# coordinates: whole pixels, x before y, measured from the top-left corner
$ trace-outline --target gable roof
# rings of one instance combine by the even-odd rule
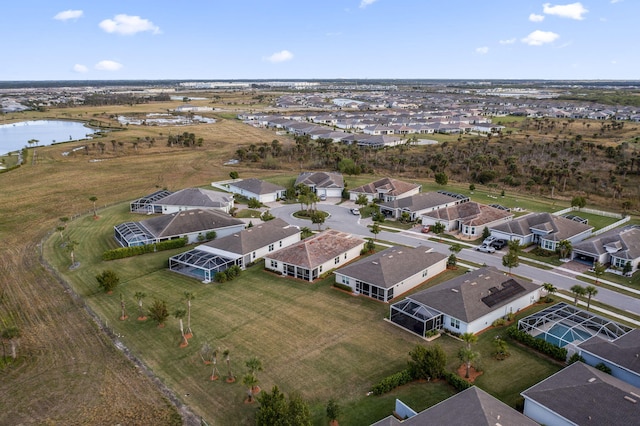
[[[521,393],[521,395],[545,407],[549,410],[575,424],[607,425],[614,425],[635,424],[640,416],[640,389],[626,383],[608,374],[580,362],[575,362],[553,375]]]
[[[466,202],[445,208],[432,211],[425,213],[424,216],[445,221],[460,220],[464,225],[473,226],[480,226],[494,222],[498,220],[505,219],[513,216],[513,213],[475,202]]]
[[[411,295],[410,299],[467,323],[471,322],[527,294],[537,290],[541,287],[531,282],[512,277],[508,277],[494,267],[484,267],[455,278],[438,285]]]
[[[302,184],[309,186],[314,186],[317,188],[344,188],[344,182],[342,174],[331,172],[302,172],[296,180],[295,185]]]
[[[269,194],[285,190],[286,188],[275,184],[258,179],[254,178],[250,178],[235,182],[229,184],[230,188],[232,186],[258,195]]]
[[[186,206],[208,208],[219,208],[228,206],[233,200],[233,196],[222,192],[199,188],[186,188],[171,194],[157,201],[155,204],[162,205]]]
[[[596,336],[593,337],[579,344],[578,347],[583,350],[615,364],[621,367],[640,375],[640,329],[635,329],[612,341],[608,341]]]
[[[298,266],[309,269],[313,269],[346,252],[365,243],[363,239],[335,230],[326,230],[279,251],[268,255],[269,259],[277,260],[289,264]]]
[[[436,192],[428,192],[424,193],[421,193],[388,202],[382,203],[380,205],[388,208],[397,209],[403,209],[411,211],[418,211],[436,207],[458,201],[456,198]]]
[[[297,227],[290,225],[282,219],[277,218],[244,230],[235,234],[211,241],[197,247],[199,249],[209,251],[221,250],[240,255],[244,255],[264,247],[270,244],[301,232]]]
[[[640,227],[636,226],[631,226],[621,229],[613,229],[598,236],[573,245],[573,249],[596,255],[600,255],[608,252],[613,255],[620,258],[632,260],[640,257]]]
[[[548,213],[531,213],[524,216],[496,226],[492,227],[493,230],[499,231],[523,237],[531,234],[535,230],[538,234],[542,234],[542,238],[549,240],[556,241],[566,240],[593,228],[594,227],[559,216]]]
[[[383,193],[390,196],[398,196],[416,189],[417,188],[421,188],[421,184],[410,183],[386,177],[370,183],[369,183],[353,189],[349,192],[377,195],[379,193]]]
[[[164,237],[187,234],[199,231],[217,229],[233,226],[244,225],[244,222],[229,215],[215,210],[199,209],[194,209],[156,217],[139,222],[156,237]]]
[[[419,246],[415,248],[403,247],[390,247],[382,251],[339,269],[337,273],[383,288],[389,288],[439,262],[447,258],[444,254],[433,252],[430,248],[423,246]]]

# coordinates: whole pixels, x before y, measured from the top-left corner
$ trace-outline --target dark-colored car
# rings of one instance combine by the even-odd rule
[[[501,239],[497,239],[489,244],[497,250],[498,250],[502,249],[507,243],[505,240]]]

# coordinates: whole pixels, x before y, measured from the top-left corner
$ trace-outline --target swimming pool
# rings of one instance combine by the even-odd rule
[[[542,339],[559,347],[563,347],[570,343],[575,341],[582,342],[592,337],[592,335],[586,331],[575,328],[571,328],[562,324],[556,324],[546,332],[542,333],[535,337]]]

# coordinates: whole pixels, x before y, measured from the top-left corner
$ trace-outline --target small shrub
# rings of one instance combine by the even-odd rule
[[[390,391],[400,386],[411,382],[413,378],[409,370],[407,369],[401,371],[390,376],[386,377],[372,387],[372,393],[375,395],[381,395]]]
[[[492,324],[492,326],[497,327],[503,326],[507,323],[506,322],[504,318],[497,318]]]
[[[353,292],[353,289],[349,286],[341,283],[337,283],[337,282],[332,285],[335,287],[348,292],[351,293]]]
[[[561,348],[542,339],[536,338],[521,330],[519,330],[516,326],[512,326],[507,329],[507,335],[511,338],[520,342],[538,351],[546,354],[558,360],[566,361],[567,357],[567,351],[565,348]]]
[[[456,390],[460,392],[469,388],[471,384],[459,376],[455,373],[449,372],[444,372],[443,378]]]
[[[567,362],[569,365],[579,361],[585,363],[585,359],[576,352],[569,358]]]
[[[611,375],[612,373],[612,369],[603,363],[598,363],[593,367],[607,374]]]

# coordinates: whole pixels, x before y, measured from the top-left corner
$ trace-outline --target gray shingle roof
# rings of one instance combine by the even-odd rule
[[[425,193],[421,193],[399,199],[393,201],[379,204],[382,206],[394,209],[406,209],[410,211],[418,211],[430,208],[434,208],[440,206],[457,201],[457,199],[453,197],[435,192],[427,192]]]
[[[482,204],[475,202],[467,202],[425,213],[424,216],[445,221],[459,220],[464,224],[470,226],[479,226],[503,219],[513,216],[512,213]]]
[[[575,362],[562,370],[530,388],[520,394],[534,401],[575,424],[586,425],[626,425],[637,424],[640,414],[640,389],[626,383],[612,376],[580,362]]]
[[[164,237],[187,234],[200,231],[213,230],[236,225],[243,225],[244,222],[220,211],[200,209],[195,209],[156,217],[147,220],[141,221],[142,225],[152,232],[155,237]]]
[[[343,177],[340,173],[326,172],[302,172],[296,180],[295,185],[302,184],[309,186],[314,186],[318,188],[344,188],[344,182]]]
[[[544,238],[549,240],[558,241],[569,239],[576,235],[580,234],[594,227],[582,223],[548,213],[531,213],[524,216],[496,226],[492,227],[493,230],[500,231],[516,235],[523,236],[531,234],[531,229],[535,229],[547,233]]]
[[[634,226],[630,226],[622,229],[613,229],[598,236],[573,245],[574,250],[578,250],[584,252],[596,255],[600,255],[607,252],[607,245],[616,257],[625,258],[631,260],[640,257],[640,227]],[[619,251],[614,249],[619,247]]]
[[[374,426],[420,426],[429,425],[438,426],[442,425],[453,426],[494,426],[498,425],[537,426],[537,423],[475,386],[473,386],[433,406],[402,422],[393,417],[389,417],[371,425]]]
[[[290,225],[282,219],[278,218],[246,229],[238,233],[208,242],[202,245],[204,250],[208,247],[233,253],[240,255],[245,255],[259,249],[267,246],[272,243],[301,232],[297,227]]]
[[[233,199],[232,195],[221,192],[198,188],[187,188],[176,192],[156,202],[155,204],[162,205],[184,206],[208,208],[220,208],[225,207],[231,203]]]
[[[391,247],[341,268],[336,272],[382,288],[389,288],[435,264],[447,258],[444,254],[433,252],[427,247],[419,247],[414,248],[402,247]]]
[[[275,184],[258,179],[254,178],[246,179],[241,181],[230,183],[229,185],[252,193],[261,195],[274,193],[279,191],[283,191],[287,188]]]
[[[640,329],[635,329],[613,341],[608,341],[596,336],[593,337],[579,344],[579,348],[591,353],[601,358],[609,361],[640,375]]]
[[[350,234],[334,230],[327,230],[299,242],[293,245],[268,255],[268,258],[309,269],[313,269],[326,262],[360,245],[364,245],[365,241]]]
[[[539,289],[538,285],[522,279],[507,276],[502,272],[493,267],[484,267],[455,278],[431,288],[421,291],[410,296],[411,299],[468,323],[477,319],[520,297]],[[504,291],[505,299],[498,297],[499,301],[486,298]]]
[[[421,187],[421,185],[419,184],[410,183],[387,177],[353,189],[350,192],[376,195],[380,192],[390,196],[398,196]]]

